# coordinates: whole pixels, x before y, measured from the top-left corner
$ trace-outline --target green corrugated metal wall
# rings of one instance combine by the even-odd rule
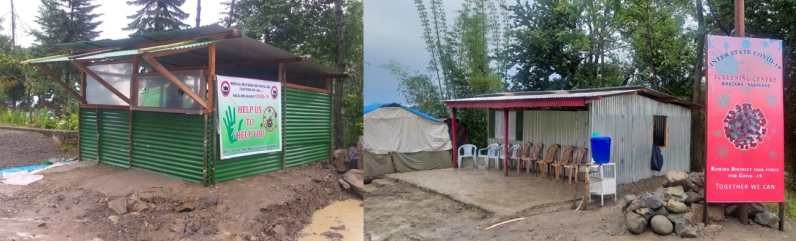
[[[318,161],[328,159],[330,154],[331,136],[331,118],[330,113],[331,109],[330,96],[327,94],[287,88],[286,91],[286,107],[284,111],[286,119],[285,131],[284,135],[285,141],[285,158],[286,166],[290,167],[308,164]]]
[[[130,141],[129,110],[123,110],[80,108],[80,155],[83,160],[97,160],[101,163],[126,168],[132,166],[174,176],[191,182],[204,182],[204,160],[205,156],[204,135],[204,118],[200,115],[137,111],[132,112],[132,132],[133,146],[131,163],[129,145]],[[97,141],[97,126],[99,126],[99,145]],[[97,151],[97,146],[99,146],[99,159]]]
[[[79,152],[81,159],[86,160],[98,160],[97,153],[97,111],[93,109],[80,109],[79,116]]]
[[[205,156],[204,135],[204,118],[200,115],[193,115],[172,113],[150,112],[140,112],[136,111],[133,117],[133,166],[178,177],[195,182],[203,182],[204,176],[204,160]]]
[[[129,110],[121,110],[80,108],[80,157],[85,160],[98,160],[102,163],[122,167],[137,167],[181,178],[188,181],[214,183],[279,170],[284,166],[289,167],[304,165],[327,159],[330,153],[331,139],[331,106],[329,94],[290,89],[286,89],[284,113],[285,122],[284,141],[285,159],[283,164],[281,152],[248,156],[224,160],[218,160],[217,132],[214,127],[213,118],[209,118],[207,124],[202,115],[138,111],[132,112],[132,134],[133,146],[131,151],[129,147],[130,129]],[[204,142],[205,123],[207,126],[208,143]],[[209,159],[207,178],[205,171],[205,158]],[[96,142],[99,133],[99,144]]]
[[[103,110],[99,112],[99,144],[99,161],[106,164],[121,167],[129,167],[129,127],[128,110]]]

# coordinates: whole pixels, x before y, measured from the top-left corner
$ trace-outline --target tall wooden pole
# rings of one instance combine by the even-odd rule
[[[458,142],[457,137],[458,139],[457,133],[458,135],[457,125],[456,114],[456,110],[455,108],[451,108],[450,114],[451,118],[451,127],[450,134],[451,132],[452,152],[451,158],[452,167],[456,168],[460,168],[458,165]]]
[[[11,38],[11,45],[12,49],[13,49],[15,45],[16,29],[16,16],[15,11],[14,0],[10,0],[11,14],[11,33],[12,31]]]
[[[744,8],[744,0],[734,0],[734,20],[736,32],[736,36],[741,37],[745,36],[745,26],[744,21],[745,23]]]
[[[504,167],[505,176],[509,176],[509,170],[508,166],[509,160],[509,120],[508,122],[509,116],[509,109],[504,109],[503,114],[504,144],[503,151],[504,157],[503,164],[504,162],[503,169]]]

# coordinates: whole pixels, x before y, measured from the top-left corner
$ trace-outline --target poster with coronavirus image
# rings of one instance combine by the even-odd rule
[[[705,101],[706,107],[706,201],[716,203],[749,202],[782,202],[784,198],[784,146],[782,41],[770,39],[717,36],[707,36],[707,92]]]
[[[218,75],[217,80],[217,87],[218,105],[217,116],[220,141],[220,151],[221,159],[226,159],[256,154],[276,152],[281,151],[282,136],[281,129],[281,84],[278,82]]]

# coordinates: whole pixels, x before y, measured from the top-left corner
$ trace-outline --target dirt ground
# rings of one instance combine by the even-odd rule
[[[67,171],[56,170],[46,173],[44,179],[28,186],[15,186],[0,184],[0,240],[56,240],[60,241],[77,240],[198,240],[298,240],[303,227],[310,222],[313,212],[335,201],[356,198],[340,189],[335,171],[319,165],[291,169],[223,183],[210,188],[139,170],[127,170],[100,165],[91,165]],[[117,204],[126,201],[127,212],[120,214],[110,208],[109,203]]]
[[[62,158],[69,154],[63,153],[60,147],[56,145],[53,139],[42,134],[34,132],[0,129],[0,168],[38,163],[44,160],[55,158]]]
[[[424,191],[409,184],[388,179],[378,179],[367,185],[371,192],[365,196],[365,240],[381,241],[428,240],[564,240],[681,240],[678,236],[660,236],[650,232],[639,235],[630,234],[624,227],[621,208],[611,202],[606,202],[606,207],[577,212],[571,209],[571,202],[523,212],[515,215],[501,217],[485,211],[462,204],[444,196]],[[786,233],[755,225],[743,225],[735,221],[727,221],[718,226],[714,226],[706,230],[702,236],[695,240],[796,240],[796,232],[791,222],[786,222]],[[642,190],[649,187],[654,187],[659,180],[653,179],[633,186],[624,187],[620,190]],[[508,223],[489,230],[485,230],[488,226],[517,217],[525,218],[524,220]]]

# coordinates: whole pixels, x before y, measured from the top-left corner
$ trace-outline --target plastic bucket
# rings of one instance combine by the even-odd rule
[[[610,163],[611,147],[611,137],[605,136],[595,136],[590,138],[591,144],[592,157],[595,163],[600,164]]]

